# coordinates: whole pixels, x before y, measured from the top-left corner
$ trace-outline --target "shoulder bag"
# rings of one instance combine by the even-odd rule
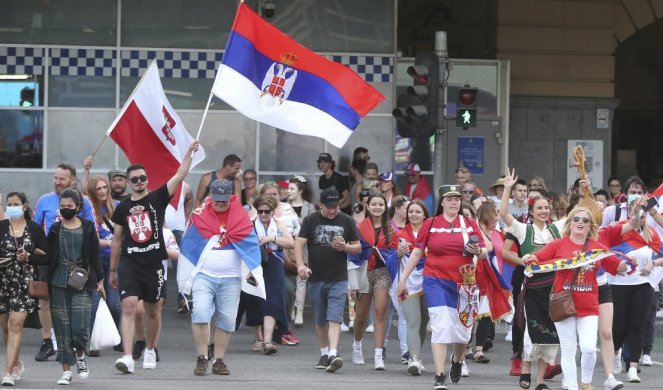
[[[89,269],[84,268],[76,264],[71,262],[66,244],[66,240],[65,242],[64,249],[66,258],[69,265],[68,268],[68,272],[67,285],[77,291],[82,291],[87,283],[89,275]],[[60,235],[64,242],[64,237],[62,234],[62,225],[60,225]]]
[[[578,276],[580,270],[578,267],[574,273],[573,280],[569,290],[565,290],[555,293],[556,292],[551,292],[549,300],[549,311],[550,317],[553,322],[559,322],[575,315],[576,311],[575,305],[573,299],[573,293],[575,289]],[[582,251],[585,252],[589,242],[586,240]]]
[[[32,298],[48,298],[49,295],[47,282],[41,281],[37,279],[32,280],[28,282],[27,289],[28,296]],[[18,255],[18,244],[14,233],[13,228],[11,234],[15,244],[16,252],[16,258]]]

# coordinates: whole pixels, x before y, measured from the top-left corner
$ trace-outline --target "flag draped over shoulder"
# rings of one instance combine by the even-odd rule
[[[360,119],[384,100],[383,96],[348,67],[329,60],[309,50],[261,18],[243,2],[239,6],[236,16],[212,90],[214,94],[248,117],[286,131],[304,135],[310,135],[323,138],[335,146],[342,147],[359,123]]]
[[[153,190],[165,184],[176,172],[185,156],[193,139],[184,126],[182,121],[169,102],[166,96],[161,83],[157,63],[153,61],[143,75],[137,86],[106,134],[110,136],[124,152],[131,164],[143,164],[149,178],[148,189]],[[201,145],[193,157],[191,169],[206,157]],[[171,202],[172,207],[178,208],[181,191],[181,186],[175,193]]]
[[[262,277],[261,258],[260,249],[257,236],[250,220],[240,201],[233,195],[224,227],[211,204],[211,198],[207,198],[202,206],[192,213],[187,229],[184,234],[180,248],[180,256],[178,262],[177,279],[179,292],[190,294],[193,278],[202,266],[205,255],[210,250],[235,250],[243,260],[242,269],[242,290],[248,293],[265,298],[264,281]],[[245,278],[250,271],[258,282],[257,288],[248,284]]]

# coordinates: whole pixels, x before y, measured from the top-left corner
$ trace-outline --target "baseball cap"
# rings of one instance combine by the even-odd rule
[[[317,161],[318,163],[322,161],[325,161],[332,162],[333,160],[332,156],[328,153],[320,153]]]
[[[454,196],[461,196],[460,190],[460,186],[458,185],[444,185],[440,187],[439,188],[439,194],[441,198],[445,197]]]
[[[387,172],[379,174],[378,179],[381,181],[392,181],[392,183],[394,178],[392,172]]]
[[[278,184],[280,188],[285,189],[287,189],[289,185],[289,181],[285,180],[278,180]]]
[[[404,171],[405,175],[413,175],[421,172],[420,166],[416,163],[410,163],[405,166]]]
[[[466,173],[470,173],[470,169],[465,166],[460,166],[454,171],[457,173],[463,172]]]
[[[125,178],[127,177],[126,171],[122,170],[111,170],[108,172],[108,176],[109,180],[116,176],[121,176]]]
[[[331,207],[339,205],[340,201],[340,196],[338,192],[335,188],[329,188],[322,191],[320,197],[320,202],[327,207]]]
[[[212,183],[210,193],[213,200],[219,202],[224,202],[229,201],[232,194],[232,187],[230,182],[226,180],[217,180]]]

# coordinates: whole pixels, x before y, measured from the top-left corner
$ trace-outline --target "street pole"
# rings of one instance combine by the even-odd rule
[[[435,56],[438,62],[439,75],[437,112],[435,138],[433,170],[434,197],[436,201],[435,205],[439,204],[439,187],[444,185],[445,167],[444,160],[446,156],[444,148],[443,138],[445,133],[446,99],[446,90],[448,57],[447,44],[447,35],[445,31],[436,31],[435,36]],[[435,213],[436,207],[429,212]]]

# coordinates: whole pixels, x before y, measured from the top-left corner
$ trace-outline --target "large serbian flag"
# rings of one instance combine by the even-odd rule
[[[165,94],[160,81],[157,63],[153,61],[145,72],[132,94],[126,102],[120,113],[106,133],[117,143],[132,164],[140,163],[145,167],[149,180],[148,189],[153,190],[165,184],[177,171],[193,139],[184,126],[180,118],[170,104]],[[194,155],[191,168],[204,159],[205,154],[201,145],[199,149]],[[172,198],[171,205],[176,208],[180,205],[181,187]]]
[[[383,101],[384,97],[352,70],[341,64],[329,60],[309,50],[265,21],[242,2],[239,7],[212,90],[214,94],[248,117],[289,132],[320,137],[337,147],[342,147],[358,125],[361,118]]]
[[[211,198],[207,198],[204,204],[192,213],[189,221],[189,225],[183,236],[180,248],[177,273],[177,281],[179,293],[191,294],[193,279],[203,266],[205,261],[233,262],[241,258],[242,290],[250,294],[265,298],[266,294],[261,264],[261,255],[258,239],[252,223],[249,218],[240,201],[233,195],[231,198],[229,211],[222,213],[215,212],[211,204]],[[246,277],[250,271],[258,283],[255,287],[247,283]]]

